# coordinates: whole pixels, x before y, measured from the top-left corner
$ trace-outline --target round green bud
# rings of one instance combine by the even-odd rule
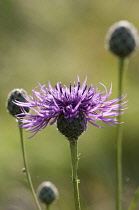
[[[27,94],[25,90],[21,89],[15,89],[13,90],[9,93],[6,106],[7,106],[7,109],[10,114],[15,117],[15,115],[22,113],[21,107],[20,107],[14,103],[14,101],[27,102],[25,98],[26,96],[27,98]],[[25,111],[28,112],[29,112],[29,108],[28,107],[24,107]]]
[[[48,205],[49,205],[58,198],[58,191],[55,185],[48,181],[46,182],[44,182],[40,184],[37,190],[37,195],[40,201],[45,204]]]
[[[123,21],[118,22],[111,26],[107,34],[106,39],[106,48],[116,55],[122,58],[128,57],[129,55],[135,51],[138,45],[139,41],[139,39],[137,31],[133,24],[123,20]]]

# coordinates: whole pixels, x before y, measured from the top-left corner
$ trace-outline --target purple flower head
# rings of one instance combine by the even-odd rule
[[[65,86],[58,82],[54,89],[49,82],[48,88],[44,85],[40,85],[40,91],[38,92],[35,88],[32,92],[32,96],[26,98],[27,102],[15,102],[18,106],[31,108],[29,109],[33,111],[33,113],[27,113],[23,107],[21,114],[17,115],[17,119],[22,122],[21,126],[32,133],[33,133],[33,136],[39,131],[45,128],[48,124],[53,125],[56,121],[58,130],[70,140],[73,141],[77,140],[80,135],[86,130],[88,122],[97,127],[102,128],[102,127],[97,125],[95,121],[102,121],[107,124],[113,126],[118,123],[116,116],[124,113],[119,111],[126,109],[126,102],[118,103],[126,97],[126,95],[122,96],[119,98],[107,101],[112,93],[112,85],[110,88],[109,93],[105,86],[101,84],[104,88],[103,92],[99,92],[98,88],[94,88],[92,84],[89,88],[86,83],[87,77],[81,86],[79,77],[78,76],[78,81],[72,85],[71,82],[69,88]]]

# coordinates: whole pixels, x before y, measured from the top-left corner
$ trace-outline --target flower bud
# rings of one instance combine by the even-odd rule
[[[27,94],[25,90],[21,89],[15,89],[13,90],[9,93],[6,106],[7,106],[7,109],[11,115],[15,117],[15,115],[22,113],[21,108],[21,107],[15,104],[14,101],[26,102],[25,96],[26,98],[27,96]],[[25,111],[28,112],[29,112],[29,108],[28,107],[24,107]]]
[[[52,183],[48,181],[49,182],[44,182],[40,184],[37,190],[37,195],[41,202],[47,205],[51,204],[52,202],[58,198],[58,191],[54,184],[52,184]]]
[[[122,58],[124,58],[128,56],[133,52],[134,52],[137,47],[139,41],[138,40],[138,34],[136,29],[133,25],[133,24],[123,20],[123,21],[118,22],[111,26],[107,34],[106,39],[107,45],[106,47],[113,53],[118,56]]]

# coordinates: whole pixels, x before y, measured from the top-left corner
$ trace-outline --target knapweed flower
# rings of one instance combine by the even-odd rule
[[[138,39],[139,39],[137,31],[133,24],[128,22],[129,21],[122,20],[124,21],[120,21],[111,26],[107,34],[106,39],[106,48],[110,50],[113,53],[118,56],[122,58],[124,58],[128,56],[133,52],[134,52],[138,45],[139,41]]]
[[[26,99],[28,102],[15,102],[18,106],[30,108],[34,113],[28,113],[23,109],[23,113],[17,115],[18,120],[22,122],[21,126],[35,135],[39,131],[45,128],[48,124],[53,125],[56,121],[58,130],[70,140],[75,142],[81,134],[86,131],[87,125],[87,121],[93,125],[101,128],[102,127],[96,124],[97,121],[102,121],[107,124],[113,126],[119,122],[115,117],[123,113],[124,112],[119,113],[119,106],[120,106],[120,111],[125,109],[126,102],[121,103],[120,105],[118,103],[126,97],[122,96],[119,98],[107,101],[112,93],[112,85],[110,88],[109,93],[106,88],[103,84],[104,90],[105,91],[101,92],[96,88],[92,85],[88,88],[86,83],[87,77],[81,86],[81,84],[78,76],[78,81],[72,85],[71,82],[69,88],[65,86],[58,82],[54,89],[49,82],[48,87],[40,85],[40,89],[39,93],[35,88],[32,92],[32,96]]]
[[[15,117],[15,115],[22,113],[21,108],[21,107],[15,104],[14,101],[17,101],[15,100],[22,102],[27,102],[25,98],[26,97],[27,99],[27,94],[25,90],[21,89],[14,89],[9,93],[6,106],[7,107],[7,111],[13,116]],[[28,112],[29,112],[29,107],[25,107],[25,111]]]
[[[45,204],[48,205],[49,205],[58,198],[59,194],[57,189],[55,185],[52,183],[48,181],[46,182],[44,182],[40,184],[37,190],[37,195],[40,201]]]

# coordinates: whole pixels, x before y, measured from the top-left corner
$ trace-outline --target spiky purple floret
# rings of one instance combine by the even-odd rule
[[[26,107],[30,108],[34,113],[28,113],[22,108],[22,114],[17,115],[17,119],[22,122],[21,126],[32,133],[34,133],[33,136],[39,131],[45,128],[48,124],[52,125],[57,121],[60,116],[64,116],[64,118],[69,120],[70,124],[74,119],[78,119],[80,115],[83,117],[83,126],[85,131],[87,127],[87,121],[96,127],[103,128],[95,123],[97,121],[102,121],[107,124],[113,126],[118,123],[116,116],[124,113],[120,111],[127,109],[126,108],[126,102],[118,103],[126,97],[126,94],[118,98],[108,101],[109,98],[112,93],[112,84],[108,93],[106,87],[102,84],[105,90],[103,92],[99,92],[98,88],[95,88],[91,85],[88,89],[86,83],[87,77],[81,86],[79,77],[76,85],[75,81],[73,85],[70,82],[70,87],[62,86],[62,84],[58,82],[53,89],[49,81],[48,88],[44,85],[40,85],[40,91],[38,92],[35,88],[32,92],[32,96],[26,98],[27,102],[16,102],[16,104],[22,107]]]

